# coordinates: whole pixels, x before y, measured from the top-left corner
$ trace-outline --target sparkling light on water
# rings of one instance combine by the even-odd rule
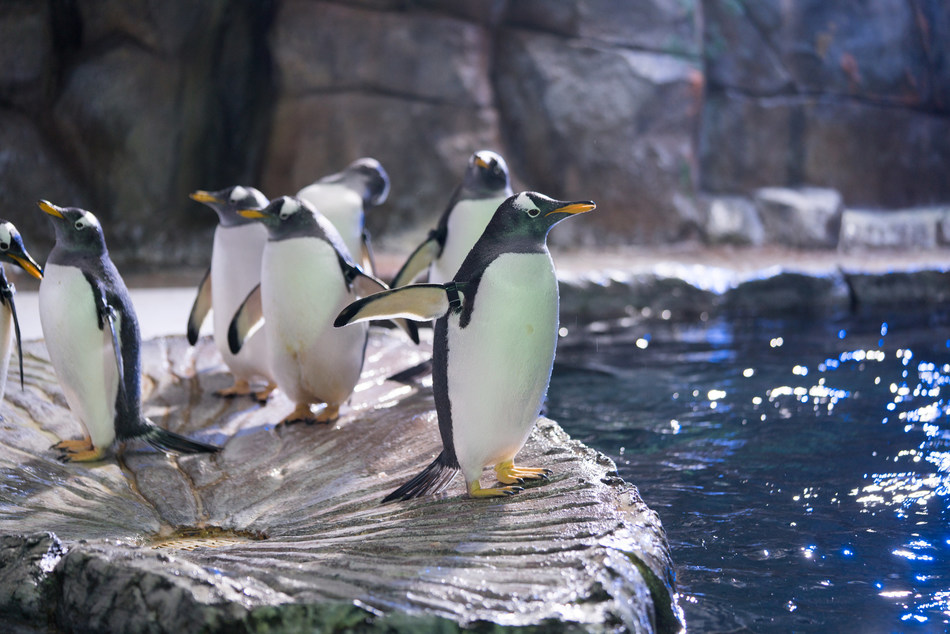
[[[950,315],[914,320],[906,314],[871,323],[849,319],[835,325],[819,321],[729,321],[712,318],[692,327],[667,321],[624,336],[625,344],[599,342],[596,373],[612,367],[617,377],[599,391],[594,383],[577,385],[578,403],[597,395],[597,407],[574,409],[560,398],[567,383],[552,383],[552,416],[581,439],[615,457],[621,474],[639,487],[645,499],[661,516],[670,538],[688,625],[694,631],[766,630],[779,631],[950,631],[950,406]],[[622,438],[623,453],[611,448],[610,436]],[[638,347],[636,341],[649,335],[649,347]]]

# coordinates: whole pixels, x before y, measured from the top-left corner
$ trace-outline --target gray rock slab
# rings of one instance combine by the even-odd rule
[[[776,243],[802,248],[834,248],[837,244],[840,231],[843,207],[841,194],[833,189],[810,187],[793,188],[767,187],[756,191],[754,197],[759,216],[770,240]]]
[[[715,244],[760,245],[765,241],[765,231],[755,206],[750,199],[739,196],[712,197],[708,202],[705,227],[705,235],[708,242]]]
[[[95,464],[59,464],[50,444],[80,434],[52,374],[43,342],[31,342],[25,347],[26,389],[11,384],[0,410],[0,611],[18,631],[277,631],[326,629],[356,631],[453,631],[465,626],[510,626],[532,631],[676,631],[682,627],[673,589],[670,554],[660,522],[631,485],[619,479],[611,460],[571,439],[553,421],[541,419],[521,455],[522,463],[552,468],[553,478],[504,500],[469,500],[460,481],[439,497],[382,506],[381,497],[423,467],[440,449],[430,387],[387,382],[387,375],[428,358],[429,346],[411,347],[400,334],[373,329],[362,381],[336,425],[274,427],[292,405],[280,395],[263,407],[248,400],[215,398],[211,392],[230,383],[209,339],[192,348],[181,337],[155,339],[143,344],[143,390],[147,416],[172,430],[224,446],[218,455],[170,457],[131,443],[121,453]]]
[[[947,243],[947,226],[950,221],[950,206],[944,206],[894,211],[847,209],[843,213],[839,248],[845,250],[868,250],[893,249],[905,250],[934,249]]]

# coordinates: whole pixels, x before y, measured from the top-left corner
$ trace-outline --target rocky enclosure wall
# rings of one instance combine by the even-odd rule
[[[379,158],[394,181],[390,201],[370,214],[369,227],[384,247],[405,249],[437,219],[471,152],[487,147],[507,156],[516,185],[565,198],[594,198],[599,212],[551,236],[562,244],[658,243],[731,234],[716,199],[753,198],[761,187],[820,186],[838,191],[845,207],[897,208],[948,202],[950,192],[950,11],[941,0],[801,0],[557,0],[368,0],[337,2],[314,0],[131,0],[6,0],[0,7],[0,215],[14,221],[42,258],[51,233],[34,204],[37,198],[86,207],[99,215],[119,265],[206,264],[214,216],[186,197],[189,192],[241,183],[258,185],[269,197],[289,193],[365,154]],[[724,217],[742,227],[748,210],[765,229],[737,240],[761,244],[776,237],[752,203]]]

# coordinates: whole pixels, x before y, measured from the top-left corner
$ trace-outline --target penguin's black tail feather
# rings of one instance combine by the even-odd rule
[[[437,494],[444,490],[451,482],[460,470],[458,466],[449,464],[443,451],[437,458],[420,473],[384,498],[381,503],[384,504],[399,500],[406,500],[430,494]]]
[[[392,381],[407,384],[411,384],[420,379],[427,374],[431,374],[433,366],[431,358],[416,365],[391,375],[386,379]]]
[[[207,453],[214,453],[220,451],[220,447],[192,440],[180,435],[161,428],[148,421],[150,427],[141,438],[156,449],[167,452],[184,454]]]

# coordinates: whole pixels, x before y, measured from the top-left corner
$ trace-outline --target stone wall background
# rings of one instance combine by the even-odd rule
[[[636,0],[361,0],[349,2],[318,0],[3,0],[0,10],[0,215],[15,222],[41,258],[51,243],[50,228],[34,204],[39,197],[92,210],[102,219],[113,256],[124,267],[164,264],[206,265],[214,215],[186,197],[194,189],[253,183],[271,197],[291,192],[363,155],[377,157],[394,181],[390,201],[370,213],[369,226],[381,247],[402,252],[435,222],[472,151],[489,147],[506,155],[517,185],[565,198],[593,198],[600,206],[584,223],[567,223],[551,238],[561,245],[657,244],[693,240],[835,248],[841,236],[878,236],[889,246],[906,246],[892,236],[919,234],[876,223],[874,211],[929,206],[927,240],[943,245],[950,189],[950,8],[941,0]],[[826,234],[788,240],[787,219],[813,229],[815,213]]]

